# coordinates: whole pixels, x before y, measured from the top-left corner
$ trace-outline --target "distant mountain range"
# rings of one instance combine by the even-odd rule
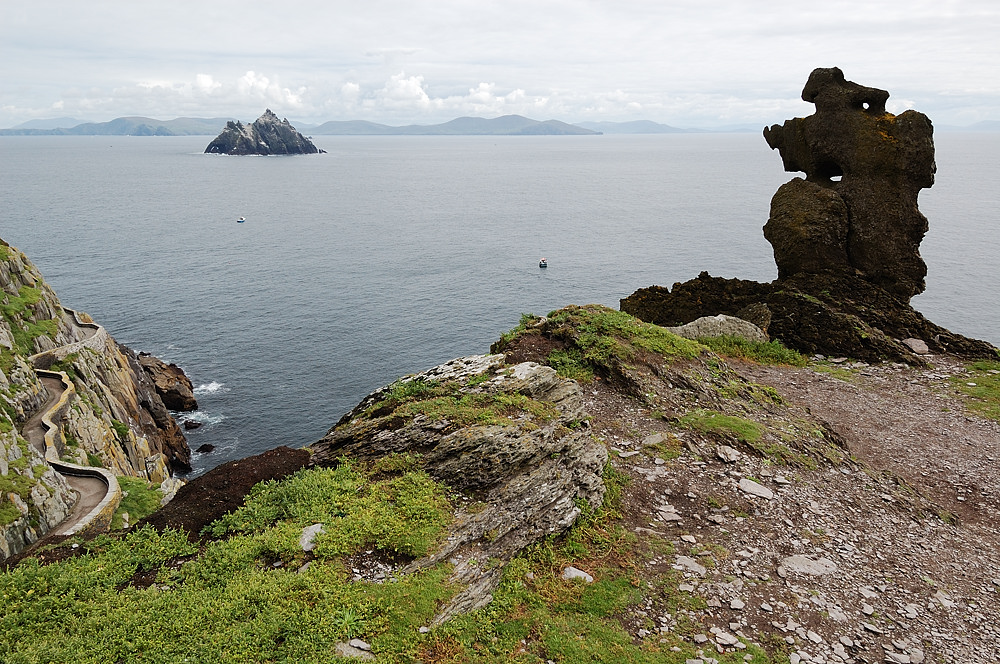
[[[556,120],[538,121],[517,115],[508,115],[490,119],[471,117],[461,117],[442,124],[432,125],[412,125],[396,127],[364,121],[333,121],[310,127],[305,125],[301,130],[315,135],[589,135],[602,133],[576,125],[572,125]]]
[[[622,122],[585,122],[570,124],[555,120],[539,121],[516,115],[507,115],[496,118],[461,117],[441,124],[393,126],[360,120],[346,121],[332,121],[317,125],[293,123],[301,133],[315,135],[585,135],[608,134],[653,134],[721,132],[759,132],[764,125],[744,124],[708,129],[684,129],[646,120]],[[81,123],[72,117],[29,121],[8,129],[0,129],[0,136],[21,135],[91,135],[142,136],[219,135],[230,118],[178,118],[166,121],[137,116],[119,118],[103,123]],[[963,127],[940,125],[938,129],[944,131],[970,131],[987,132],[1000,131],[1000,121],[986,121]]]
[[[61,123],[65,120],[41,121],[28,122],[13,128],[0,130],[0,135],[95,135],[168,136],[191,135],[216,135],[223,129],[230,118],[177,118],[173,120],[164,121],[143,117],[123,117],[101,123],[84,123],[69,127],[61,126],[45,128],[54,123]]]

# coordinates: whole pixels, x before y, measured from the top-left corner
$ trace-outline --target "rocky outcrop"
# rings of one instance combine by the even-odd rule
[[[653,286],[640,289],[620,301],[620,309],[642,320],[667,327],[681,325],[702,317],[723,314],[751,320],[755,308],[766,307],[769,316],[768,335],[803,353],[850,357],[869,362],[888,360],[920,365],[925,361],[902,341],[908,339],[921,339],[933,353],[947,353],[970,358],[996,358],[996,351],[991,344],[959,335],[933,323],[907,304],[858,276],[840,273],[803,274],[769,283],[713,277],[704,271],[698,278],[669,287]]]
[[[924,114],[911,110],[895,116],[884,109],[889,92],[847,81],[839,68],[819,68],[812,72],[802,92],[802,100],[815,104],[817,112],[805,118],[795,118],[763,130],[770,148],[779,150],[786,170],[806,172],[806,180],[793,180],[776,192],[765,234],[774,247],[780,278],[803,272],[814,273],[832,269],[853,268],[868,281],[905,300],[924,290],[926,267],[918,251],[929,224],[917,207],[918,192],[933,185],[935,169],[931,122]]]
[[[334,465],[343,457],[370,462],[394,454],[413,454],[431,477],[475,500],[476,508],[461,512],[449,532],[446,543],[433,554],[410,564],[410,571],[448,560],[489,560],[505,562],[529,544],[570,528],[581,513],[580,501],[596,508],[602,503],[605,489],[601,475],[608,456],[605,447],[590,436],[582,407],[580,386],[574,381],[558,377],[554,369],[531,362],[507,366],[502,355],[485,355],[459,359],[404,379],[370,394],[322,439],[311,446],[313,464]],[[480,566],[458,563],[451,579],[465,587],[438,616],[441,621],[454,614],[486,606],[499,579],[502,565]]]
[[[240,122],[229,121],[223,131],[205,148],[205,153],[236,155],[286,155],[323,153],[311,141],[300,133],[285,119],[280,119],[268,109],[263,115],[250,125],[245,125]]]
[[[175,364],[168,364],[158,358],[147,353],[139,353],[137,357],[138,362],[153,381],[156,392],[167,409],[184,412],[194,411],[198,409],[198,405],[193,393],[193,385],[182,369]]]
[[[931,123],[924,115],[911,110],[896,116],[885,111],[888,92],[847,81],[838,68],[813,70],[801,98],[816,105],[816,113],[806,118],[796,118],[763,130],[766,142],[780,153],[786,170],[806,172],[806,179],[795,178],[777,190],[763,234],[773,246],[779,279],[768,284],[736,279],[713,278],[706,273],[670,289],[658,286],[641,289],[620,301],[621,310],[649,322],[665,326],[681,326],[702,317],[724,314],[749,320],[786,345],[801,352],[850,357],[872,362],[886,359],[920,365],[925,362],[905,340],[918,340],[934,353],[945,352],[971,358],[996,358],[992,344],[963,337],[931,323],[908,304],[912,296],[923,291],[926,267],[918,251],[928,222],[916,207],[918,191],[933,184],[935,170]]]

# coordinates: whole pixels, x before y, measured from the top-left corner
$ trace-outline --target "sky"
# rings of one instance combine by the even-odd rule
[[[164,120],[180,117],[230,117],[252,121],[266,109],[299,122],[361,119],[390,124],[431,124],[462,116],[496,117],[510,113],[569,122],[651,120],[679,127],[717,127],[735,124],[770,124],[813,112],[799,95],[812,68],[839,66],[849,80],[890,91],[889,110],[896,113],[911,108],[925,112],[936,124],[963,125],[1000,118],[1000,3],[995,0],[830,0],[823,2],[772,0],[315,0],[108,0],[0,0],[0,128],[31,120],[66,116],[94,122],[136,115]]]

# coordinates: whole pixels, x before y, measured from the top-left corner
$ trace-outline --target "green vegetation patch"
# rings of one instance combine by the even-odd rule
[[[952,377],[951,382],[960,392],[972,398],[967,405],[969,410],[982,416],[993,420],[1000,421],[1000,362],[992,361],[978,361],[968,365],[968,374]]]
[[[123,513],[127,513],[132,524],[158,510],[163,495],[159,490],[159,484],[153,484],[143,479],[122,476],[118,478],[118,482],[123,492],[123,497],[113,517],[112,524],[113,530],[122,528]]]
[[[624,312],[597,305],[581,306],[572,306],[550,313],[548,319],[553,325],[566,326],[572,331],[573,340],[586,360],[597,366],[604,366],[613,360],[629,360],[635,357],[639,348],[659,355],[666,359],[697,358],[705,348],[701,344],[678,336],[659,326],[643,322]]]
[[[441,486],[420,470],[408,470],[396,477],[375,481],[346,461],[334,469],[305,469],[280,482],[265,482],[254,488],[243,507],[223,517],[207,528],[207,532],[216,537],[235,534],[270,534],[267,543],[275,557],[293,556],[298,549],[298,539],[302,528],[317,523],[323,524],[324,532],[317,537],[316,556],[327,558],[353,554],[365,548],[373,547],[413,557],[423,556],[436,544],[445,527],[453,519],[450,505]]]
[[[733,437],[741,441],[752,445],[758,442],[763,434],[764,430],[763,426],[755,422],[736,416],[727,415],[714,411],[699,409],[686,414],[679,419],[680,425],[705,433],[720,434]]]
[[[780,341],[774,340],[767,342],[753,342],[742,337],[725,335],[716,337],[699,338],[698,342],[707,346],[716,353],[726,357],[744,359],[761,364],[803,367],[808,363],[808,358],[797,352],[783,346]]]
[[[76,382],[77,376],[74,366],[75,361],[79,358],[79,353],[71,353],[63,358],[52,363],[49,370],[56,372],[62,372],[66,373],[70,380]]]
[[[34,339],[43,335],[54,337],[58,330],[58,323],[54,318],[35,322],[29,319],[29,309],[41,300],[41,289],[22,285],[17,296],[5,294],[6,303],[0,305],[0,312],[10,327],[14,343],[14,350],[23,355],[31,355],[34,351]]]
[[[434,421],[446,420],[458,426],[483,425],[507,426],[524,423],[525,418],[537,423],[549,422],[559,416],[559,410],[551,404],[535,400],[521,394],[489,390],[471,391],[456,383],[416,380],[407,380],[394,383],[382,399],[365,410],[361,416],[368,418],[391,416],[410,419],[417,415],[423,415]],[[476,381],[469,381],[475,387]]]
[[[42,567],[31,559],[0,576],[0,593],[4,607],[0,620],[0,662],[68,661],[79,662],[135,661],[166,662],[335,662],[335,644],[358,636],[371,643],[381,662],[413,662],[424,636],[418,631],[457,590],[446,582],[451,568],[446,564],[381,583],[355,582],[343,556],[371,554],[373,546],[408,555],[421,555],[437,542],[452,513],[443,490],[401,455],[377,470],[386,478],[373,482],[374,473],[345,463],[335,469],[305,469],[280,482],[268,482],[256,487],[245,506],[210,526],[208,532],[224,538],[193,546],[184,533],[144,528],[113,537],[103,536],[82,545],[87,554]],[[304,525],[324,524],[313,554],[306,554],[298,544]]]

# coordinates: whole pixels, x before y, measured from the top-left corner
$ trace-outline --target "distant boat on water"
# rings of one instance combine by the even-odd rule
[[[547,268],[547,259],[543,257],[543,258],[540,259],[539,264],[539,268]]]
[[[246,219],[242,216],[237,219],[237,223],[244,223]]]

